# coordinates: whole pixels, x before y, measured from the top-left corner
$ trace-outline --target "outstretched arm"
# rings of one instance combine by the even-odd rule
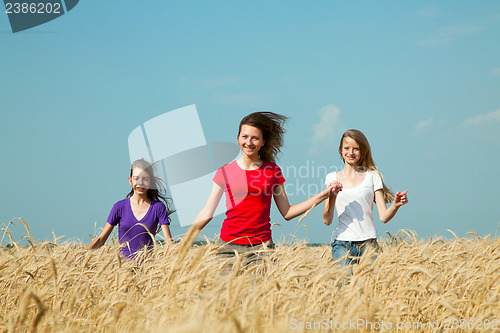
[[[375,199],[379,213],[380,220],[384,223],[389,222],[396,214],[400,207],[408,203],[407,191],[399,192],[396,193],[395,197],[393,202],[389,208],[386,207],[384,195],[382,189],[375,191]]]
[[[196,217],[195,221],[192,225],[188,231],[181,240],[181,244],[185,243],[188,239],[192,237],[193,233],[195,234],[194,239],[202,229],[210,222],[221,199],[224,192],[222,188],[214,182],[213,185],[212,191],[209,197],[205,206]]]
[[[161,228],[164,236],[165,242],[165,244],[169,244],[172,243],[172,238],[170,230],[168,224],[164,224],[160,226],[162,227]]]
[[[114,227],[114,226],[108,223],[106,223],[106,224],[102,231],[100,235],[92,241],[89,245],[85,247],[86,250],[95,249],[102,247],[104,245],[112,231]]]
[[[324,190],[312,197],[298,204],[291,206],[288,199],[283,185],[282,184],[275,187],[273,191],[273,196],[279,211],[284,218],[288,221],[304,213],[313,206],[317,205],[327,198],[329,197],[329,193],[333,191],[333,187],[331,184]]]

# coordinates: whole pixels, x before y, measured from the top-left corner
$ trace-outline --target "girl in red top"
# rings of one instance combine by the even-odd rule
[[[231,243],[229,254],[234,253],[233,249],[241,253],[263,247],[273,248],[270,219],[271,198],[273,197],[279,211],[287,221],[304,213],[314,205],[318,204],[327,198],[333,190],[333,186],[328,186],[325,190],[305,201],[292,206],[289,202],[283,186],[285,180],[280,169],[275,163],[276,157],[280,152],[283,143],[285,116],[269,112],[255,112],[243,118],[240,123],[237,139],[241,149],[242,157],[238,160],[219,168],[215,176],[212,191],[205,206],[198,215],[193,225],[183,239],[183,243],[189,239],[193,240],[198,234],[210,221],[223,194],[226,194],[226,217],[222,226],[220,238],[224,244]]]

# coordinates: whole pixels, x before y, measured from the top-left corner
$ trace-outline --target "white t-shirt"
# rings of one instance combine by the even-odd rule
[[[356,187],[344,189],[338,193],[335,204],[339,220],[339,224],[335,230],[338,240],[347,241],[361,241],[377,237],[376,229],[373,220],[373,212],[374,194],[376,190],[383,189],[381,178],[377,171],[368,171],[362,183]],[[326,175],[325,186],[331,182],[337,180],[337,175],[335,171]]]

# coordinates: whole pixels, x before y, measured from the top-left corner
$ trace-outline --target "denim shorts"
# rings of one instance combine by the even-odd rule
[[[366,240],[362,241],[350,241],[334,240],[332,244],[332,256],[335,262],[340,265],[350,265],[354,264],[359,263],[359,260],[365,251],[369,248],[373,248],[376,254],[380,251],[380,247],[376,239],[375,238]]]

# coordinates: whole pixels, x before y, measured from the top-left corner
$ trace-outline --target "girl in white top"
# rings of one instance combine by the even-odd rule
[[[378,251],[377,234],[373,220],[373,203],[376,203],[381,221],[386,223],[392,219],[400,207],[408,202],[407,191],[399,192],[394,195],[384,183],[382,176],[376,168],[371,153],[369,142],[362,132],[352,129],[345,132],[340,140],[339,152],[344,162],[344,168],[339,172],[330,173],[326,177],[325,183],[329,184],[333,182],[335,189],[325,201],[323,217],[323,222],[328,226],[332,223],[335,207],[340,221],[335,232],[337,236],[332,245],[332,255],[335,261],[341,264],[355,264],[368,247],[372,246]],[[392,205],[388,209],[385,205],[392,201]]]

